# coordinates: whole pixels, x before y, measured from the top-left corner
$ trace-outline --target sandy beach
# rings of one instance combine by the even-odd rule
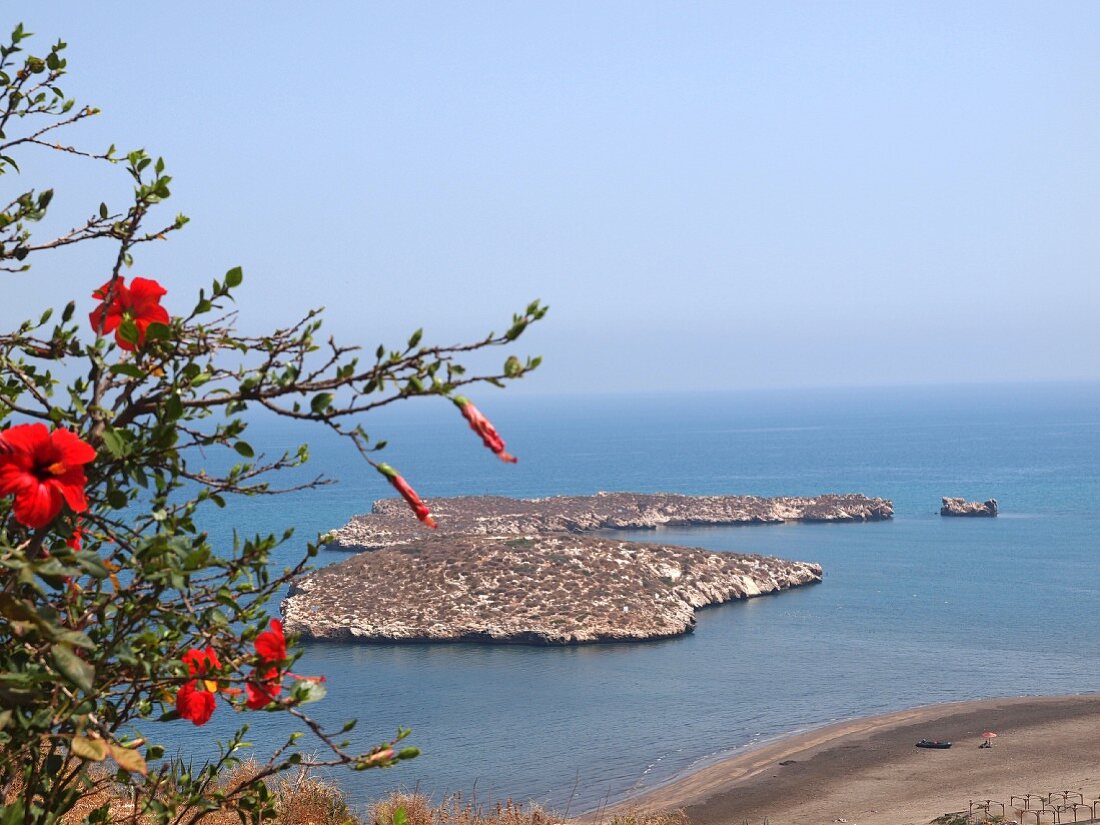
[[[698,825],[756,823],[844,823],[858,825],[926,823],[945,812],[967,810],[971,800],[992,799],[1008,803],[1013,795],[1068,790],[1080,791],[1089,803],[1100,797],[1100,695],[1060,697],[1027,697],[944,704],[843,722],[775,741],[709,765],[634,798],[623,807],[646,810],[684,809],[692,822]],[[913,746],[921,738],[953,741],[950,750],[924,750]],[[979,749],[984,730],[998,733],[993,748]],[[1010,807],[1006,812],[1009,820],[1016,818]]]

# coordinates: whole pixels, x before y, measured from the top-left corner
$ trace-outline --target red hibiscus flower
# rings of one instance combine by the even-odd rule
[[[50,432],[44,424],[37,423],[12,426],[0,436],[0,495],[15,495],[13,510],[16,520],[25,526],[37,529],[45,526],[58,516],[64,501],[75,512],[84,512],[88,506],[84,493],[86,478],[83,466],[96,458],[95,450],[70,430],[60,429]]]
[[[191,648],[181,657],[183,662],[187,664],[191,676],[201,676],[212,670],[217,670],[222,667],[214,649],[208,646],[205,650]]]
[[[216,707],[216,699],[215,694],[199,687],[198,680],[191,680],[180,687],[176,697],[176,710],[182,718],[189,719],[196,726],[204,725],[211,717]]]
[[[176,709],[180,716],[191,721],[197,726],[205,724],[211,717],[215,709],[217,685],[216,681],[193,678],[180,687],[176,696]],[[190,675],[194,677],[201,677],[210,671],[220,669],[221,665],[213,648],[208,646],[205,650],[191,648],[180,658],[187,664]]]
[[[464,396],[458,396],[454,398],[454,402],[459,408],[463,416],[469,423],[471,428],[482,440],[484,445],[505,462],[515,463],[519,460],[505,451],[505,443],[489,420]]]
[[[246,706],[251,709],[262,709],[275,700],[282,690],[283,670],[276,666],[287,658],[287,647],[281,620],[272,619],[268,630],[260,632],[255,641],[255,648],[261,664],[254,672],[245,685],[247,697]]]
[[[138,347],[144,345],[147,328],[153,323],[166,324],[171,320],[167,310],[160,306],[160,298],[168,292],[157,281],[138,277],[133,278],[130,288],[126,286],[124,279],[120,277],[95,291],[91,296],[103,302],[90,313],[89,317],[93,330],[98,334],[106,334],[114,331],[117,344],[123,349],[132,351],[136,348],[134,344],[122,338],[119,329],[124,320],[133,320],[138,332]]]
[[[404,499],[419,520],[433,529],[438,526],[430,514],[429,509],[407,482],[398,474],[396,470],[386,463],[376,464],[376,469],[388,479],[391,484]]]
[[[270,629],[259,633],[255,641],[255,645],[257,653],[263,662],[269,664],[281,662],[287,658],[287,648],[283,629],[281,621],[273,618],[270,623]]]
[[[246,705],[249,709],[258,710],[263,708],[275,700],[282,690],[281,675],[277,668],[272,668],[261,674],[259,670],[254,671],[252,678],[247,681],[245,687],[247,696]]]

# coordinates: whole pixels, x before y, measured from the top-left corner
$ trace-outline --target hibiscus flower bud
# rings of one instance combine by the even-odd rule
[[[75,551],[80,551],[82,547],[83,528],[80,525],[80,521],[78,520],[69,539],[66,541],[66,545],[71,549]]]
[[[505,462],[515,463],[519,460],[505,451],[505,443],[492,424],[477,408],[469,399],[463,396],[456,396],[453,400],[460,410],[463,416],[469,423],[470,427],[482,440],[484,445]]]
[[[376,469],[386,478],[402,497],[419,520],[433,529],[438,526],[432,517],[426,504],[421,500],[419,496],[394,468],[387,464],[381,463],[376,465]]]
[[[385,762],[393,759],[395,755],[395,751],[391,748],[386,748],[372,754],[367,758],[367,764],[373,764]]]

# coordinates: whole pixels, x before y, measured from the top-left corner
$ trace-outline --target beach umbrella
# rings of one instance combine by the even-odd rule
[[[997,733],[990,731],[986,731],[981,735],[985,742],[987,746],[992,746],[992,739],[997,738]]]

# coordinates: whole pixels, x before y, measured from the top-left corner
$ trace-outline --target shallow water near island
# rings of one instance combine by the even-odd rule
[[[484,802],[509,797],[579,813],[654,786],[715,757],[775,736],[827,722],[936,702],[999,696],[1093,692],[1100,687],[1100,585],[1095,574],[1100,542],[1100,385],[1036,385],[543,399],[494,395],[481,401],[522,461],[513,468],[493,461],[445,402],[409,405],[405,415],[380,417],[377,426],[391,442],[385,454],[426,497],[486,493],[527,497],[605,491],[771,494],[858,492],[893,499],[897,516],[890,522],[616,531],[615,536],[817,561],[826,569],[823,584],[700,611],[695,634],[662,642],[556,648],[498,646],[310,644],[296,670],[327,676],[329,697],[309,710],[332,728],[357,717],[356,744],[371,745],[406,724],[424,755],[393,770],[336,774],[357,809],[399,786],[441,796],[457,791]],[[271,451],[311,440],[311,470],[339,478],[340,484],[317,491],[247,501],[207,516],[214,536],[296,527],[300,539],[340,525],[388,492],[345,444],[294,425],[260,419],[254,426],[253,445]],[[199,757],[243,719],[223,710],[202,730],[174,722],[156,731],[173,749]],[[942,495],[999,499],[1003,515],[996,519],[942,519],[936,512]],[[258,755],[271,750],[286,732],[284,717],[260,713],[247,716]],[[287,563],[301,552],[301,542],[280,550]],[[318,563],[341,560],[323,553]]]

